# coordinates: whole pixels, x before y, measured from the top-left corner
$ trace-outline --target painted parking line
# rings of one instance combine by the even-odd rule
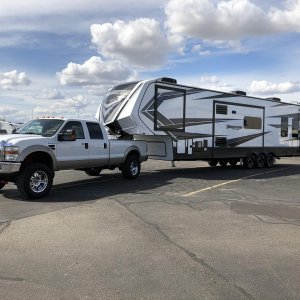
[[[237,179],[228,181],[218,184],[211,186],[198,190],[182,195],[185,197],[189,197],[195,195],[199,193],[205,192],[219,187],[237,182],[253,177],[254,177],[267,174],[285,170],[292,168],[293,167],[289,167],[285,168],[282,168],[265,172],[261,173],[258,173],[247,176]]]

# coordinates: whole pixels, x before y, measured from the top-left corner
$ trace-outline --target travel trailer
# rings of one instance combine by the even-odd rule
[[[119,134],[121,138],[144,140],[148,141],[148,152],[149,158],[174,161],[185,160],[206,160],[212,166],[219,164],[224,166],[228,163],[234,165],[240,162],[247,168],[258,167],[273,167],[274,158],[300,155],[299,131],[300,111],[300,106],[283,102],[278,98],[260,98],[247,96],[245,92],[239,91],[228,93],[177,84],[177,80],[170,78],[160,78],[160,79],[126,83],[112,87],[106,94],[100,104],[96,115],[97,119],[105,124],[113,134]]]
[[[4,121],[0,121],[0,134],[10,134],[12,133],[16,130],[15,125],[14,127],[11,123]]]

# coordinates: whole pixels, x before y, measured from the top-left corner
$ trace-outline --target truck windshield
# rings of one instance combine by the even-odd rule
[[[100,105],[101,107],[99,117],[100,121],[107,124],[107,123],[112,122],[114,118],[116,113],[127,97],[134,88],[139,82],[132,82],[130,83],[124,84],[116,86],[110,89],[105,95]]]
[[[58,130],[64,122],[64,120],[58,119],[38,119],[30,121],[15,132],[18,134],[35,134],[40,135],[46,137],[50,137],[54,135]]]

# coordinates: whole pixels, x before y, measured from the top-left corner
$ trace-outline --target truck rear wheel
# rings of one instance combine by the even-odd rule
[[[122,174],[124,178],[129,179],[134,179],[138,177],[140,173],[140,163],[139,159],[137,155],[129,155],[126,160],[122,167]]]
[[[52,186],[54,174],[52,170],[49,169],[46,165],[39,163],[32,163],[32,164],[25,166],[21,171],[17,178],[16,182],[18,189],[23,197],[33,199],[37,199],[45,196],[50,190]]]
[[[92,168],[85,170],[85,173],[90,176],[97,176],[101,173],[102,169],[100,168],[95,167],[93,168]]]

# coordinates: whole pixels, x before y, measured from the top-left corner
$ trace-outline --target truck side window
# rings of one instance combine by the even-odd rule
[[[100,125],[96,123],[90,122],[85,123],[87,124],[88,130],[89,131],[90,139],[97,139],[101,140],[103,139],[103,135]]]
[[[81,122],[77,121],[69,121],[64,127],[61,132],[63,133],[64,132],[69,129],[75,129],[76,139],[83,139],[85,138],[83,128]]]
[[[281,137],[288,137],[288,117],[281,117]]]

